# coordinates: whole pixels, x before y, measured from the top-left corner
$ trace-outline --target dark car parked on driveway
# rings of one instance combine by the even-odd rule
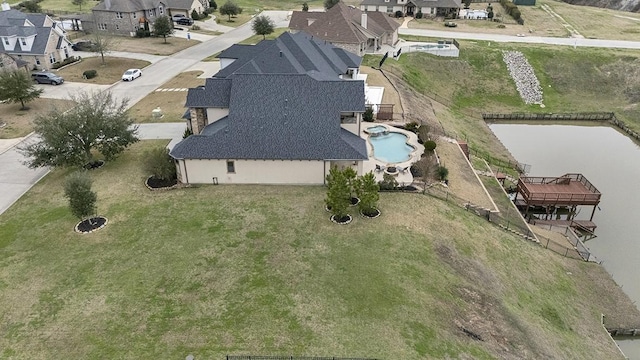
[[[79,41],[73,44],[72,45],[72,49],[75,51],[95,51],[97,47],[97,46],[94,42],[90,41]]]
[[[180,25],[189,25],[187,26],[193,25],[194,21],[190,18],[181,18],[177,20],[176,19],[176,23]]]
[[[39,73],[34,73],[33,72],[32,77],[37,83],[42,84],[60,85],[64,82],[63,78],[50,72],[37,72]]]

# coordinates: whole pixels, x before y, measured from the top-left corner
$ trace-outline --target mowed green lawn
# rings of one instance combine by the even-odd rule
[[[324,186],[199,186],[169,191],[150,192],[143,185],[145,175],[139,167],[144,150],[167,142],[147,141],[136,144],[114,162],[90,173],[98,194],[98,213],[110,219],[106,228],[85,236],[72,232],[77,220],[72,217],[62,193],[63,178],[70,171],[54,170],[0,217],[0,358],[59,359],[182,359],[191,353],[198,359],[222,359],[225,354],[293,354],[398,359],[451,358],[617,358],[616,349],[599,324],[601,310],[591,299],[608,302],[610,293],[598,293],[591,279],[598,266],[565,259],[502,231],[456,205],[418,194],[381,193],[381,218],[371,220],[358,217],[347,227],[331,223],[323,206]],[[469,337],[464,328],[481,337],[482,341]]]

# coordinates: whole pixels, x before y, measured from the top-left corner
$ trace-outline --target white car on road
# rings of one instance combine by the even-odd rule
[[[142,75],[142,71],[139,69],[129,69],[123,74],[122,79],[124,81],[131,81],[141,76]]]

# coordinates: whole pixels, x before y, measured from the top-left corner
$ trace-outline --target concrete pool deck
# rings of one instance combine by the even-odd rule
[[[365,123],[362,128],[360,136],[366,140],[367,152],[369,160],[363,162],[363,173],[373,172],[376,178],[376,181],[382,181],[385,172],[376,169],[376,165],[384,167],[388,167],[392,166],[397,167],[407,168],[407,171],[393,175],[400,186],[406,186],[413,183],[413,177],[409,169],[411,165],[419,160],[424,151],[424,147],[418,143],[418,139],[415,133],[395,127],[390,124],[374,123]],[[376,126],[386,126],[390,132],[396,132],[404,134],[408,137],[407,143],[413,146],[415,149],[410,155],[408,160],[397,163],[388,163],[382,160],[375,158],[373,147],[369,139],[369,134],[364,131],[367,129]]]

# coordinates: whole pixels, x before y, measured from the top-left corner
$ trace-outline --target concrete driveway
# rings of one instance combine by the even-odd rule
[[[111,85],[107,85],[91,84],[75,82],[65,82],[60,85],[50,85],[40,84],[36,85],[37,88],[45,90],[41,95],[42,98],[59,99],[70,99],[69,95],[73,95],[82,92],[100,92],[108,89]]]

